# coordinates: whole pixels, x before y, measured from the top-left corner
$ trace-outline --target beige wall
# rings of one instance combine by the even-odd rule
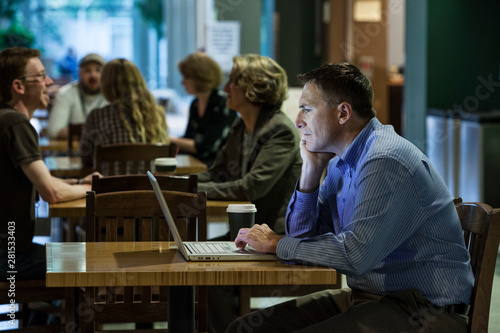
[[[373,73],[370,79],[372,83],[375,94],[374,101],[374,107],[377,112],[377,116],[380,121],[385,124],[389,123],[388,99],[387,38],[388,15],[387,8],[387,0],[380,0],[382,5],[382,18],[380,22],[355,22],[352,17],[353,13],[353,7],[355,0],[330,0],[330,21],[329,26],[325,35],[328,41],[328,61],[333,62],[348,61],[359,67],[361,58],[367,56],[372,58],[374,67]]]

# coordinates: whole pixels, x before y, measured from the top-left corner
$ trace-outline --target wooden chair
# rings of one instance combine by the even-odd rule
[[[131,175],[111,176],[99,178],[99,175],[93,175],[92,180],[92,190],[96,192],[96,194],[112,192],[135,190],[151,190],[151,184],[147,175]],[[161,188],[164,190],[176,191],[192,193],[197,193],[197,175],[193,174],[186,176],[162,175],[156,176]],[[86,240],[84,222],[77,219],[70,227],[72,231],[66,230],[66,232],[71,232],[78,237],[75,238],[81,241]],[[203,238],[206,238],[206,225],[200,226],[201,230],[199,231]]]
[[[70,157],[74,155],[73,150],[74,142],[77,142],[79,145],[80,138],[84,124],[69,124],[68,127],[68,138],[67,136],[68,144],[68,156]],[[79,155],[77,151],[75,155]]]
[[[135,174],[143,174],[152,169],[152,164],[156,158],[163,157],[175,157],[177,153],[178,147],[175,143],[167,144],[137,143],[124,143],[122,144],[109,144],[96,146],[94,166],[97,171],[106,176],[114,175]]]
[[[92,190],[97,194],[122,191],[152,190],[151,184],[147,175],[131,175],[111,176],[99,178],[99,175],[93,175],[92,180]],[[197,193],[197,175],[194,174],[183,176],[165,175],[157,175],[155,176],[162,190],[174,191],[192,193]],[[207,225],[205,223],[198,226],[198,233],[202,240],[207,238]]]
[[[147,175],[133,175],[111,176],[99,178],[98,174],[92,177],[92,189],[96,194],[120,191],[139,190],[151,190],[151,184]],[[156,175],[156,179],[163,190],[176,191],[191,193],[197,193],[197,175],[192,174],[184,176],[164,175]],[[206,287],[199,287],[197,295],[198,301],[198,318],[200,328],[205,330],[207,324],[206,309]],[[207,239],[207,224],[198,225],[198,234],[201,239]]]
[[[15,319],[19,320],[18,324],[19,328],[14,331],[19,332],[65,332],[65,325],[69,327],[74,326],[74,288],[47,288],[45,285],[45,280],[29,280],[25,281],[15,281],[15,296],[9,297],[9,290],[11,289],[10,282],[0,282],[0,304],[9,304],[12,298],[19,304],[19,311],[15,312]],[[28,312],[23,311],[28,308],[55,315],[61,319],[59,324],[43,326],[32,326],[26,327],[28,319]],[[8,313],[0,315],[0,321],[12,319]],[[55,301],[62,300],[61,306],[57,307],[47,302]]]
[[[493,281],[500,240],[500,209],[494,209],[490,206],[482,203],[470,202],[463,203],[461,199],[455,199],[455,204],[460,220],[464,234],[465,243],[471,257],[471,264],[475,279],[471,300],[471,307],[468,315],[469,319],[469,332],[473,333],[480,332],[488,332],[488,325]]]
[[[157,157],[174,157],[177,152],[177,145],[173,144],[168,145],[162,144],[140,143],[125,143],[121,144],[116,144],[100,145],[96,147],[94,158],[94,169],[105,176],[115,175],[138,174],[144,174],[152,168],[151,164]],[[79,239],[84,238],[85,233],[82,227],[84,220],[77,218],[68,218],[63,221],[64,238],[68,241],[75,241],[75,232]]]
[[[87,242],[102,241],[156,241],[171,240],[169,230],[156,197],[153,190],[146,191],[129,191],[113,192],[97,194],[93,191],[87,192],[87,202],[86,206],[87,214]],[[127,322],[144,323],[166,321],[168,310],[166,299],[167,295],[167,287],[149,287],[99,288],[85,288],[83,304],[85,308],[81,311],[80,326],[83,332],[94,332],[100,324],[108,322]],[[172,191],[162,191],[183,239],[190,240],[205,240],[207,235],[198,234],[201,225],[206,225],[206,193],[202,191],[195,193],[187,193]],[[199,322],[200,327],[205,327],[206,323]],[[104,238],[100,233],[104,228],[105,232]],[[201,306],[202,311],[206,311],[206,307]],[[201,318],[206,319],[206,313]],[[117,232],[120,227],[122,232]]]

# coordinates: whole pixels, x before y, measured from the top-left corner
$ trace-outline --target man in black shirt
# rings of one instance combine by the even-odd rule
[[[33,49],[16,47],[5,49],[0,52],[0,173],[2,181],[0,188],[0,280],[4,281],[15,271],[15,280],[43,279],[45,275],[45,254],[44,247],[33,243],[35,217],[34,212],[35,190],[47,202],[65,201],[83,197],[90,188],[91,175],[80,180],[74,179],[63,180],[52,176],[44,163],[39,149],[37,132],[29,122],[37,108],[46,108],[49,101],[48,89],[53,83],[40,60],[40,51]]]

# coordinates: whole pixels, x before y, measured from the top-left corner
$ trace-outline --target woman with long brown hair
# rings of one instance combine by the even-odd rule
[[[95,147],[102,144],[121,143],[168,143],[169,141],[164,109],[155,102],[154,98],[147,88],[146,82],[138,69],[131,61],[124,59],[114,59],[105,65],[102,72],[101,87],[104,96],[110,104],[102,108],[94,109],[87,118],[82,134],[80,144],[80,155],[84,166],[88,167],[92,166]]]

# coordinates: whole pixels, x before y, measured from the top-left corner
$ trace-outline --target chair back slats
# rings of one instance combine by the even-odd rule
[[[117,238],[118,223],[117,219],[109,218],[107,218],[106,221],[106,241],[109,242],[116,242],[118,237]],[[118,221],[122,218],[118,217]]]
[[[87,224],[87,242],[96,241],[98,235],[104,232],[106,241],[131,241],[171,240],[168,226],[153,191],[133,191],[104,193],[97,195],[92,191],[87,192],[87,216],[90,221],[98,221],[97,228]],[[204,230],[197,227],[202,223],[206,224],[206,196],[203,191],[196,194],[171,191],[163,191],[176,224],[183,239],[198,240],[198,230]],[[140,226],[139,236],[135,231],[136,225]],[[206,239],[206,235],[199,236]],[[95,208],[90,210],[90,206]]]
[[[196,230],[196,226],[194,225],[190,225],[190,220],[186,218],[178,218],[176,222],[176,224],[178,227],[178,231],[182,239],[194,239],[196,238],[191,238],[187,235],[192,235],[192,234],[188,228],[192,228]],[[173,239],[169,230],[165,230],[169,232],[169,240],[173,240]]]
[[[141,302],[144,302],[149,303],[153,301],[152,296],[153,290],[152,290],[153,288],[149,286],[145,287],[141,287],[141,293],[140,291],[141,298]]]
[[[134,287],[124,287],[123,294],[123,302],[126,303],[134,303],[134,297],[135,293],[134,291]]]
[[[96,146],[94,161],[94,165],[95,169],[105,176],[114,175],[137,174],[143,174],[152,169],[154,160],[161,157],[174,157],[177,153],[177,145],[173,143],[169,144],[135,143],[123,143],[121,144],[108,144]]]
[[[488,227],[484,222],[487,218],[488,220],[489,210],[492,207],[487,207],[483,204],[466,203],[462,203],[460,206],[460,210],[457,210],[462,227],[462,229],[467,230],[475,234],[483,235]]]
[[[456,200],[455,204],[462,227],[464,235],[465,244],[470,253],[471,261],[471,265],[475,279],[471,300],[471,308],[469,314],[469,332],[488,332],[488,326],[493,279],[494,275],[500,240],[500,209],[494,209],[488,205],[481,203],[467,202],[463,203]]]
[[[159,300],[160,302],[164,302],[167,301],[168,295],[168,287],[162,286],[160,286],[159,289]]]
[[[480,235],[467,231],[464,230],[464,237],[468,238],[467,239],[466,242],[466,246],[470,254],[471,260],[471,265],[473,268],[474,274],[476,274],[476,270],[479,266],[479,262],[482,258],[481,252],[480,247],[481,249],[481,242],[482,238]]]
[[[125,175],[101,177],[94,175],[92,181],[92,190],[97,193],[95,194],[125,191],[138,190],[152,190],[151,184],[147,175]],[[140,241],[164,239],[172,240],[172,237],[164,237],[170,233],[166,224],[162,224],[163,214],[159,218],[155,217],[152,222],[145,220],[141,220],[135,224],[135,237],[131,237],[131,230],[126,227],[122,236],[119,235],[117,239],[121,241],[126,240],[142,240]],[[192,193],[197,193],[197,175],[192,174],[187,176],[161,175],[157,175],[156,177],[162,189],[169,190]],[[188,235],[187,233],[181,231],[181,235],[186,239],[195,239],[196,234],[192,232]],[[105,230],[105,226],[101,225],[98,230]],[[101,234],[100,241],[106,240]],[[184,228],[181,223],[180,229]],[[202,227],[201,231],[207,228]],[[158,235],[162,232],[162,236]]]
[[[156,235],[155,234],[155,226],[161,223],[155,223],[156,221],[152,219],[141,219],[139,225],[138,223],[139,229],[139,234],[138,238],[142,241],[156,240],[158,239]]]
[[[125,218],[121,219],[121,217],[120,219],[123,223],[119,224],[117,231],[118,230],[119,231],[121,227],[123,231],[123,241],[132,241],[136,240],[136,236],[137,232],[136,233],[135,227],[136,223],[134,218]],[[118,238],[120,241],[119,237]]]

